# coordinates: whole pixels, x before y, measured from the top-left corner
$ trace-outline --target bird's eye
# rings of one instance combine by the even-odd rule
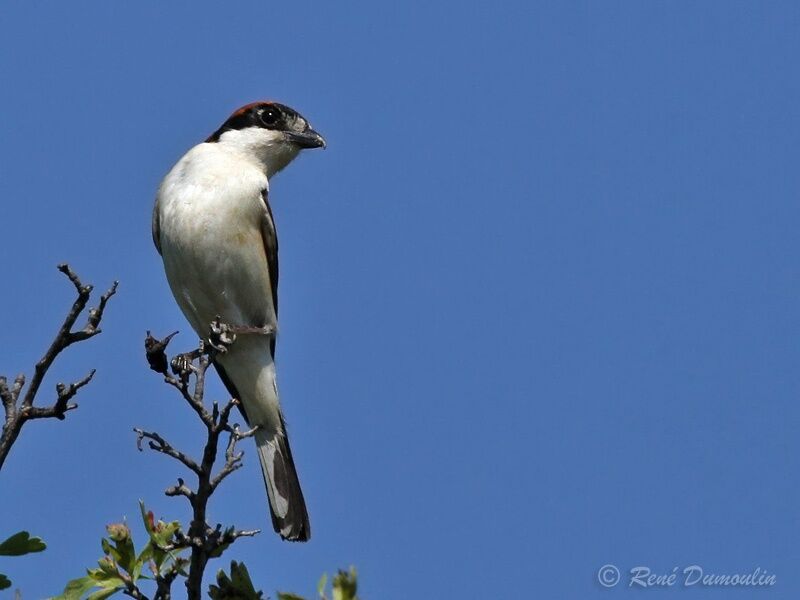
[[[260,118],[264,125],[268,127],[274,126],[278,122],[280,115],[279,111],[275,108],[271,107],[263,110],[260,114]]]

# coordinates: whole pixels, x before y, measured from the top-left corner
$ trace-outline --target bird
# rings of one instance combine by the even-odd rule
[[[162,258],[168,284],[180,309],[201,339],[209,339],[212,322],[223,321],[237,337],[234,344],[214,357],[214,366],[231,396],[238,399],[245,422],[256,429],[254,436],[269,503],[273,527],[283,540],[307,541],[311,534],[308,513],[288,440],[286,425],[279,400],[275,366],[275,351],[278,311],[278,236],[269,198],[270,180],[296,158],[303,149],[325,148],[326,141],[298,111],[278,102],[262,101],[245,105],[231,114],[207,139],[188,150],[169,171],[158,188],[152,219],[152,238]]]

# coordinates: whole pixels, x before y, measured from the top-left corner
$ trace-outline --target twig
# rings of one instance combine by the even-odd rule
[[[148,446],[154,450],[167,455],[181,462],[188,468],[197,474],[200,474],[200,468],[193,459],[182,452],[177,450],[157,433],[144,431],[138,428],[133,428],[137,435],[137,448],[142,451],[142,443],[143,439],[150,439]]]
[[[174,581],[181,572],[178,562],[173,562],[171,567],[167,572],[156,577],[157,590],[153,600],[171,600],[171,586]]]
[[[242,460],[244,455],[243,451],[236,452],[236,445],[239,440],[253,436],[258,428],[254,428],[246,432],[240,432],[238,427],[234,427],[230,434],[225,454],[226,460],[221,470],[210,480],[211,489],[212,493],[221,482],[228,476],[242,466]]]
[[[49,347],[43,356],[36,364],[27,389],[20,401],[20,396],[26,380],[25,374],[19,374],[10,388],[5,377],[0,376],[0,398],[2,402],[5,418],[0,438],[0,469],[25,423],[30,420],[46,418],[64,419],[66,412],[75,409],[78,405],[69,401],[77,394],[78,390],[88,384],[94,376],[94,370],[77,382],[68,384],[60,383],[56,385],[57,396],[54,404],[48,407],[35,407],[34,402],[47,372],[61,352],[73,344],[93,337],[101,332],[100,326],[106,306],[110,298],[116,293],[118,282],[114,283],[101,297],[97,308],[90,308],[87,314],[87,320],[81,329],[73,330],[74,325],[87,306],[94,286],[84,284],[66,263],[57,267],[70,281],[76,289],[77,296]]]
[[[128,596],[137,600],[149,600],[149,597],[144,594],[127,574],[119,572],[120,576],[121,576],[126,587],[123,591],[124,595]]]
[[[149,447],[178,461],[197,476],[197,487],[193,490],[180,477],[177,484],[166,489],[165,494],[171,497],[182,496],[187,498],[192,508],[192,519],[185,534],[181,529],[175,533],[175,542],[170,549],[191,548],[186,584],[189,600],[199,600],[202,596],[202,584],[203,574],[209,560],[220,555],[228,546],[240,538],[255,536],[260,530],[238,530],[233,527],[224,528],[219,524],[212,528],[206,520],[209,499],[221,482],[242,465],[243,453],[235,448],[238,442],[255,434],[256,428],[242,432],[237,426],[229,423],[232,410],[240,403],[234,398],[221,408],[215,403],[208,409],[204,401],[205,376],[216,354],[224,351],[236,338],[229,334],[225,325],[217,321],[212,328],[213,338],[208,344],[201,343],[197,350],[176,356],[169,362],[165,350],[174,333],[160,341],[147,332],[145,343],[146,356],[151,369],[162,374],[166,383],[177,390],[206,427],[206,440],[201,461],[196,460],[176,449],[157,433],[136,428],[138,446],[146,438]],[[220,436],[227,433],[227,441],[224,452],[225,462],[215,475],[214,467],[219,451]],[[164,593],[168,594],[172,580],[163,582]],[[0,398],[4,392],[0,386]]]

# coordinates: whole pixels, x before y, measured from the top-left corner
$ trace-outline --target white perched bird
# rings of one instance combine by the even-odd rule
[[[274,102],[257,102],[238,109],[204,142],[190,148],[165,177],[158,191],[153,218],[153,240],[163,259],[168,282],[178,304],[199,337],[207,339],[212,321],[218,317],[232,328],[238,337],[227,353],[219,355],[214,363],[231,396],[239,399],[244,416],[250,426],[259,426],[255,436],[275,531],[289,541],[307,541],[310,536],[310,527],[303,495],[293,461],[277,391],[274,358],[278,300],[278,245],[275,225],[268,199],[269,179],[289,164],[302,149],[324,147],[325,141],[302,116],[289,107]]]

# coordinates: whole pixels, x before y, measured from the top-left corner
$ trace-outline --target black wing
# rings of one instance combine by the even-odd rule
[[[268,201],[268,190],[264,189],[261,194],[265,207],[265,211],[261,226],[262,236],[267,262],[273,304],[276,320],[278,309],[278,245],[277,234],[270,205]],[[240,398],[238,391],[230,378],[219,363],[215,361],[214,365],[223,383],[233,398]],[[273,360],[275,355],[275,338],[273,335],[270,347]],[[154,240],[156,236],[157,220],[154,216]],[[239,408],[246,420],[249,420],[241,404]]]
[[[160,236],[160,223],[158,207],[158,203],[156,203],[153,213],[152,220],[152,239],[157,250],[161,255]]]
[[[266,209],[261,227],[263,242],[267,261],[273,305],[275,313],[276,321],[278,314],[278,286],[279,274],[278,251],[278,242],[277,233],[270,205],[268,199],[268,190],[264,189],[261,194]],[[274,360],[275,352],[275,337],[273,335],[271,343],[271,352]]]

